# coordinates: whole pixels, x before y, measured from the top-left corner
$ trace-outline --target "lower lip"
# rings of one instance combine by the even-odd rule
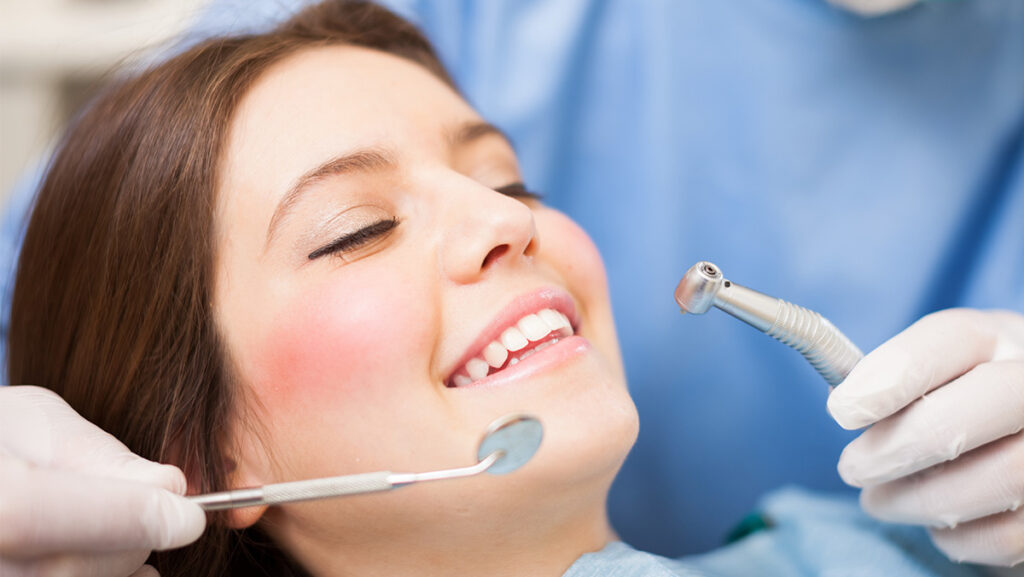
[[[558,342],[532,354],[516,364],[461,387],[453,387],[448,390],[459,390],[487,388],[509,384],[555,368],[589,351],[591,347],[590,343],[586,338],[576,335],[559,339]]]

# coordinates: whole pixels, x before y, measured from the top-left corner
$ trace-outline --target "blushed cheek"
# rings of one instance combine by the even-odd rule
[[[606,274],[602,258],[596,246],[582,228],[564,214],[548,208],[542,215],[538,214],[537,222],[543,259],[553,264],[579,305],[585,318],[584,335],[604,353],[605,357],[613,366],[623,383],[625,382],[608,289]]]
[[[423,346],[422,336],[409,328],[423,326],[423,319],[415,318],[418,311],[406,292],[389,287],[400,283],[348,282],[308,289],[288,297],[284,305],[277,309],[254,345],[251,360],[251,385],[264,404],[273,403],[273,413],[290,406],[312,416],[334,409],[377,406],[375,399],[390,392],[385,387],[407,368],[411,369],[416,350]]]
[[[552,209],[547,209],[543,215],[538,217],[538,223],[541,251],[547,253],[548,258],[558,263],[573,292],[581,290],[586,293],[597,292],[594,296],[603,299],[607,299],[607,280],[603,261],[596,246],[583,229],[567,216]]]

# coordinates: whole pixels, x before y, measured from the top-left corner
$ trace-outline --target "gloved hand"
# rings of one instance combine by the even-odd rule
[[[951,309],[926,316],[866,356],[831,394],[827,405],[834,419],[847,430],[873,425],[844,449],[837,468],[846,483],[862,488],[861,504],[869,514],[886,521],[929,526],[933,542],[952,559],[1007,566],[1024,561],[1024,509],[1018,510],[1024,498],[1024,382],[1024,315],[1012,312]]]
[[[181,497],[187,487],[183,473],[173,466],[154,463],[133,454],[115,438],[83,419],[55,393],[36,386],[0,387],[0,575],[12,577],[36,574],[117,577],[157,575],[153,567],[143,565],[150,551],[184,546],[201,536],[206,518],[201,508]]]

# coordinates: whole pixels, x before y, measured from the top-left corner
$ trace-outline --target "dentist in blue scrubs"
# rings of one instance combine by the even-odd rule
[[[470,101],[516,143],[528,186],[546,194],[546,202],[572,215],[594,238],[606,260],[630,387],[641,416],[640,438],[611,492],[610,515],[621,538],[641,549],[673,557],[717,547],[764,493],[791,483],[825,492],[861,492],[861,506],[883,520],[929,526],[934,543],[952,558],[1006,565],[1024,560],[1024,445],[1024,178],[1024,3],[1012,0],[914,1],[845,0],[842,7],[820,0],[636,1],[393,0],[387,4],[425,29]],[[680,316],[671,292],[690,264],[711,259],[738,282],[819,311],[869,354],[832,396],[825,383],[798,354],[723,314]],[[294,10],[293,2],[216,0],[195,24],[190,37],[264,28]],[[4,217],[1,257],[11,261],[17,255],[18,229],[34,184],[27,182]]]

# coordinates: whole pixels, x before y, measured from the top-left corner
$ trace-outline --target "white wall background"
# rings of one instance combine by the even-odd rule
[[[0,207],[5,206],[11,189],[24,171],[39,159],[72,113],[89,95],[101,78],[120,63],[130,62],[165,44],[186,28],[207,0],[0,0]]]

